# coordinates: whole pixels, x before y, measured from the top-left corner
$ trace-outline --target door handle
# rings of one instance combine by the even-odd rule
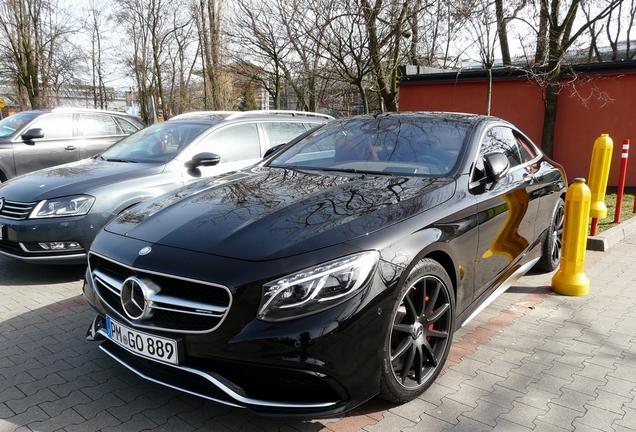
[[[72,145],[68,145],[70,146],[65,147],[65,150],[71,151],[76,150],[76,147]]]
[[[524,174],[523,175],[523,180],[526,184],[531,185],[535,182],[535,178],[533,175],[526,173]]]

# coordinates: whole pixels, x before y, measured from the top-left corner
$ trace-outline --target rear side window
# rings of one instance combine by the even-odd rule
[[[96,114],[80,114],[80,119],[79,128],[80,136],[89,137],[119,135],[119,132],[113,119],[110,115]]]
[[[41,128],[44,133],[44,139],[61,139],[72,138],[74,134],[73,114],[69,113],[63,114],[54,114],[45,116],[36,120],[29,128]]]
[[[534,145],[530,142],[523,136],[515,131],[513,131],[519,146],[519,152],[523,163],[528,162],[532,160],[538,156],[538,153]]]
[[[264,128],[268,136],[271,147],[272,146],[286,143],[306,131],[305,125],[301,123],[281,122],[268,122],[263,124]]]

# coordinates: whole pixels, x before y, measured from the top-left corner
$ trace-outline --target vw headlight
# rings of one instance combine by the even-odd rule
[[[373,274],[379,259],[379,252],[371,251],[345,257],[318,265],[273,281],[264,285],[262,298],[257,317],[262,320],[269,321],[285,321],[316,313],[341,303],[356,295]]]
[[[95,200],[94,197],[86,195],[75,195],[77,196],[63,197],[40,201],[31,213],[30,218],[42,218],[59,217],[83,215],[89,212]]]

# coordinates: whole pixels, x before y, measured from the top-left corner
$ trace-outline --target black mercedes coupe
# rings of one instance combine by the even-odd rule
[[[441,371],[451,346],[453,334],[534,266],[548,272],[559,266],[566,178],[562,168],[542,154],[526,135],[509,123],[498,118],[458,113],[392,113],[347,118],[329,123],[280,148],[253,167],[202,180],[132,208],[111,222],[98,234],[90,250],[83,296],[99,313],[88,329],[88,339],[102,340],[101,349],[124,366],[149,380],[221,403],[247,408],[262,415],[323,417],[346,411],[376,396],[400,403],[414,399],[429,387]]]

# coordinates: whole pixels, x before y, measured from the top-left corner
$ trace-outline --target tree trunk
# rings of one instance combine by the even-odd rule
[[[360,96],[364,114],[368,114],[369,112],[369,103],[368,98],[365,87],[363,82],[359,82],[355,84],[357,88]]]
[[[510,51],[507,32],[507,28],[505,19],[504,12],[503,0],[495,0],[496,13],[497,29],[500,45],[503,65],[508,66],[512,64]]]
[[[560,67],[557,65],[558,72],[556,71],[550,76],[547,87],[544,89],[545,94],[544,105],[545,109],[541,143],[543,152],[549,157],[553,157],[554,141],[554,135],[555,131],[560,83]]]
[[[547,2],[541,0],[540,5],[540,15],[536,46],[534,64],[542,64],[545,60],[548,48],[548,34],[549,16],[549,12]]]
[[[223,0],[200,0],[199,4],[201,17],[199,24],[200,40],[202,56],[202,61],[204,65],[205,106],[215,110],[223,109],[219,71],[220,67],[220,29]]]
[[[368,45],[372,67],[373,68],[380,98],[382,103],[381,111],[397,111],[397,92],[393,93],[394,83],[389,82],[394,75],[396,80],[398,76],[391,73],[388,77],[385,68],[388,66],[382,60],[382,51],[385,46],[379,41],[377,24],[378,15],[382,6],[382,2],[377,0],[373,6],[366,0],[361,0],[362,12],[365,22],[368,38]],[[406,7],[403,7],[401,16],[397,18],[397,22],[394,31],[398,33],[392,35],[397,46],[393,49],[399,50],[399,45],[401,34],[399,31],[401,24],[405,17]],[[395,50],[391,59],[393,60],[399,52]],[[397,65],[393,65],[397,71]]]
[[[492,92],[492,66],[488,66],[486,71],[487,73],[487,88],[486,111],[486,115],[490,115],[491,108]]]

